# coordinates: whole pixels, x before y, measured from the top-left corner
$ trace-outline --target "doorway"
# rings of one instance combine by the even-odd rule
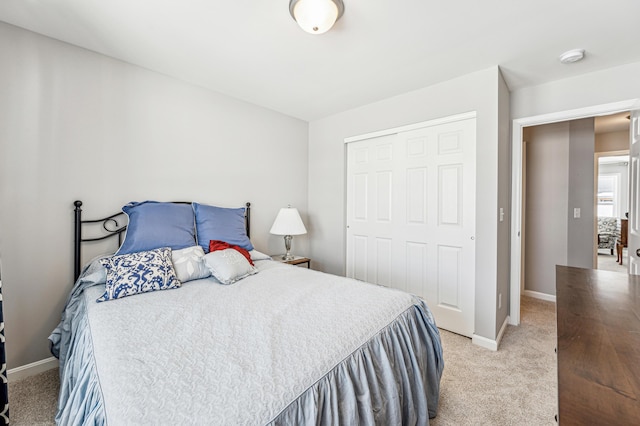
[[[599,152],[596,148],[594,164],[596,180],[596,190],[595,197],[597,222],[596,226],[597,238],[594,245],[594,264],[596,269],[627,273],[628,264],[625,260],[627,256],[627,238],[629,202],[629,149]],[[621,145],[628,137],[629,128],[628,123],[621,122],[627,128],[616,132]],[[627,114],[622,114],[625,119]],[[616,135],[605,135],[611,137]]]
[[[626,101],[602,105],[523,118],[513,120],[512,133],[512,172],[511,247],[510,305],[509,323],[517,326],[520,322],[520,298],[523,291],[524,280],[523,273],[524,253],[522,228],[523,222],[523,129],[526,127],[607,115],[628,111],[636,104],[637,100]]]

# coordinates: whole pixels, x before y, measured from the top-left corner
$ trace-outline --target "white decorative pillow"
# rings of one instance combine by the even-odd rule
[[[198,245],[178,250],[173,250],[171,255],[174,268],[178,279],[183,283],[193,280],[205,278],[209,277],[211,274],[204,261],[204,251],[202,247]]]
[[[113,256],[99,260],[106,269],[107,273],[105,287],[105,292],[96,302],[101,302],[146,292],[176,288],[181,287],[181,282],[177,279],[171,258],[171,249],[167,247],[152,250]]]
[[[204,257],[205,262],[211,273],[215,278],[223,284],[232,284],[241,279],[258,272],[258,269],[251,265],[243,255],[234,249],[229,248],[208,253]]]
[[[258,251],[259,250],[254,249],[250,251],[249,252],[250,256],[252,260],[252,261],[265,260],[271,260],[271,256],[268,255]]]

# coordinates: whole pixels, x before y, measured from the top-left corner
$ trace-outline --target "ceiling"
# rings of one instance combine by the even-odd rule
[[[640,0],[597,1],[593,0],[482,0],[435,1],[413,0],[345,0],[345,13],[332,30],[323,35],[306,34],[290,17],[287,0],[180,0],[1,0],[0,20],[60,40],[295,117],[309,121],[493,66],[499,65],[510,90],[633,62],[640,61],[640,50],[636,46]],[[586,48],[586,59],[568,66],[557,61],[559,54],[574,48]]]

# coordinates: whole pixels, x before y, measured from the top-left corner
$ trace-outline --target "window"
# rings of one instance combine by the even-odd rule
[[[600,174],[598,177],[597,202],[597,217],[619,217],[620,205],[619,186],[620,174],[616,173],[611,174]]]

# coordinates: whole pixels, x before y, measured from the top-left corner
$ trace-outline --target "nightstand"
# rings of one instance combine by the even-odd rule
[[[290,260],[284,260],[282,254],[278,255],[271,256],[274,261],[276,261],[293,265],[301,265],[306,263],[307,264],[307,268],[310,269],[310,264],[311,260],[309,258],[298,256],[294,256],[294,258]]]

